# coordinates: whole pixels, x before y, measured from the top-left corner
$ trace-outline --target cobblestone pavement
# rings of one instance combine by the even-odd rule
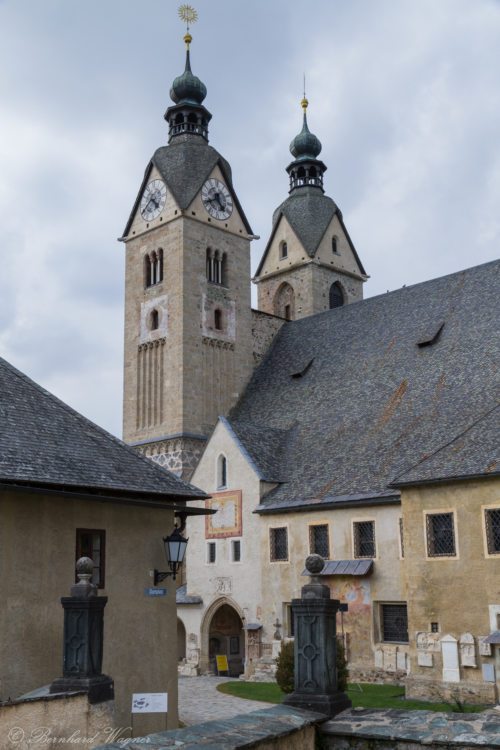
[[[179,677],[179,718],[185,725],[192,725],[206,721],[228,719],[238,714],[246,713],[267,707],[272,708],[272,704],[243,699],[221,693],[215,688],[222,682],[234,681],[234,678],[206,676],[198,677]]]

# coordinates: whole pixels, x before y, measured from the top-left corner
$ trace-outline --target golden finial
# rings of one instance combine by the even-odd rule
[[[196,10],[191,6],[187,4],[184,4],[179,7],[178,12],[180,19],[186,23],[186,33],[184,39],[188,50],[192,39],[190,32],[190,25],[196,22],[198,18],[198,14]]]
[[[303,109],[303,110],[305,114],[308,106],[308,101],[306,97],[305,72],[304,74],[303,79],[303,89],[304,93],[303,94],[303,98],[301,101],[301,105]]]

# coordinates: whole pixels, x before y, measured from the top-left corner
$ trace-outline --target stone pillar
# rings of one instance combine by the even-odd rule
[[[98,597],[96,586],[90,582],[93,570],[93,563],[90,558],[84,557],[78,560],[76,566],[78,583],[71,587],[71,596],[61,598],[64,614],[63,677],[55,680],[50,687],[50,693],[87,691],[90,704],[114,699],[114,686],[111,678],[101,673],[103,650],[103,616],[108,597]]]
[[[324,567],[324,560],[318,555],[310,555],[306,560],[306,568],[311,576],[311,581],[302,588],[301,598],[292,600],[295,638],[294,643],[294,692],[285,698],[283,703],[324,714],[331,717],[348,708],[352,705],[346,694],[337,689],[336,654],[336,615],[340,604],[339,600],[331,600],[329,587],[322,583],[318,575]]]

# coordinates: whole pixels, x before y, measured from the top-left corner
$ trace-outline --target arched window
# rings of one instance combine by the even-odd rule
[[[295,316],[295,294],[292,286],[286,282],[281,284],[276,293],[273,300],[273,304],[274,314],[287,320],[293,320]]]
[[[216,250],[214,257],[214,276],[213,281],[218,284],[222,284],[222,257],[220,251]]]
[[[329,293],[329,305],[331,309],[344,305],[344,294],[341,286],[337,281],[331,285]]]
[[[222,454],[220,454],[217,461],[217,489],[221,489],[227,487],[227,461],[226,457]]]
[[[156,252],[152,252],[150,256],[151,266],[151,280],[150,285],[154,285],[158,282],[157,275],[158,268],[157,265],[157,260],[158,260]]]
[[[305,184],[305,179],[306,175],[304,167],[299,167],[298,171],[297,172],[297,176],[298,180],[297,181],[299,185],[301,185]]]
[[[159,315],[158,311],[155,309],[151,311],[150,316],[150,330],[153,331],[158,329],[159,325]]]
[[[332,252],[335,254],[339,254],[338,247],[338,238],[335,236],[333,236],[332,239]]]
[[[146,254],[144,258],[144,282],[146,287],[152,286],[151,285],[151,261],[149,255]]]
[[[213,251],[209,246],[206,251],[206,277],[208,281],[213,281],[214,272],[213,267]]]
[[[283,259],[288,257],[288,250],[286,241],[282,241],[280,244],[279,251],[279,255],[280,259]]]
[[[215,330],[222,330],[222,314],[221,310],[217,308],[217,309],[214,310],[214,326]]]

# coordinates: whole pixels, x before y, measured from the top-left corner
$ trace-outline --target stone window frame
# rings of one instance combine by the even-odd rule
[[[216,482],[215,482],[217,490],[223,490],[228,488],[228,465],[229,463],[226,455],[222,450],[218,455],[216,461],[215,476],[216,474]]]
[[[241,539],[232,539],[230,543],[231,547],[231,562],[234,564],[242,564],[242,546]],[[237,544],[239,549],[239,554],[238,559],[235,559],[235,550]]]
[[[500,550],[496,552],[490,552],[489,549],[488,536],[488,532],[487,515],[488,511],[500,511],[500,505],[492,503],[490,503],[481,506],[482,528],[483,537],[484,553],[485,558],[490,559],[497,559],[500,555]]]
[[[94,563],[94,572],[92,578],[92,582],[96,583],[98,589],[105,589],[106,549],[106,533],[105,529],[76,528],[75,541],[75,562],[82,556],[90,557]],[[94,552],[94,542],[91,543],[91,550],[85,545],[82,538],[85,535],[99,535],[99,564],[96,564]],[[99,579],[97,583],[94,579],[96,574],[98,570]],[[76,573],[75,574],[75,583],[77,582]]]
[[[279,260],[284,260],[288,259],[288,243],[286,240],[282,240],[279,244],[279,248],[278,252],[279,256]]]
[[[322,556],[326,560],[332,559],[332,544],[330,526],[329,522],[325,520],[318,520],[308,524],[308,542],[309,554],[321,554],[314,549],[313,538],[313,529],[316,527],[326,527],[327,533],[327,537],[328,553],[327,557]]]
[[[215,541],[211,540],[207,541],[206,556],[206,565],[212,565],[216,564],[217,560],[217,546]]]
[[[145,252],[143,258],[144,285],[145,289],[148,289],[162,283],[164,279],[164,252],[162,246],[154,250]]]
[[[457,515],[456,508],[445,508],[427,509],[423,511],[423,530],[425,557],[426,561],[443,561],[456,560],[460,559],[457,519]],[[427,517],[434,515],[451,515],[453,520],[454,547],[455,551],[454,554],[429,554],[428,537],[428,522]]]
[[[354,559],[371,559],[375,560],[378,559],[378,552],[376,528],[376,520],[373,516],[367,517],[362,516],[351,520],[351,532],[352,554]],[[356,540],[355,525],[361,523],[373,523],[373,537],[375,556],[357,554],[357,547]]]
[[[269,550],[269,561],[274,564],[279,563],[285,564],[289,563],[290,559],[289,534],[288,524],[284,524],[277,526],[271,526],[268,528]],[[275,558],[275,543],[273,540],[273,531],[284,529],[286,532],[286,540],[287,554],[286,558]]]
[[[376,644],[380,644],[409,645],[408,614],[408,603],[405,601],[395,601],[383,600],[381,601],[374,602],[373,613],[374,611],[374,640]],[[407,637],[406,640],[397,640],[385,638],[384,625],[384,608],[395,607],[402,607],[403,605],[406,609],[406,614],[407,626],[406,633]]]

